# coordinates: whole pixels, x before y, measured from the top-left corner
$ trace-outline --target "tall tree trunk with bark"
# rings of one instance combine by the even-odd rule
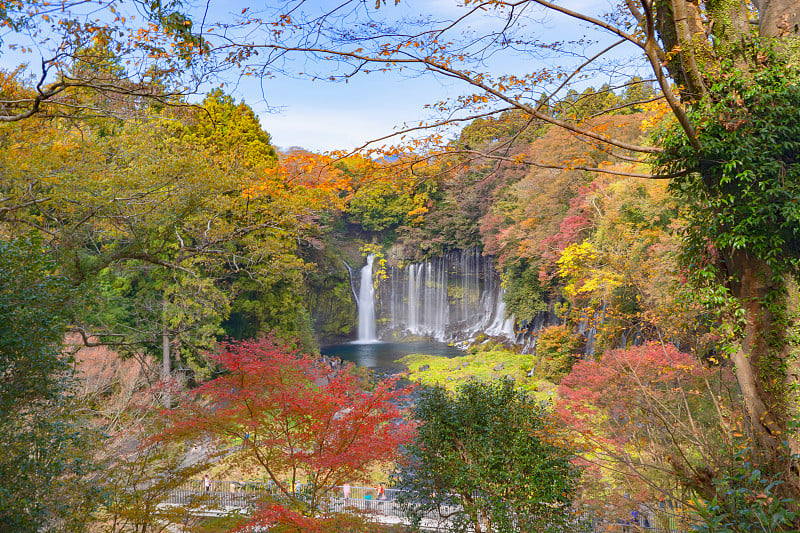
[[[744,326],[738,349],[731,355],[746,410],[746,421],[758,458],[776,475],[788,474],[795,495],[800,494],[797,466],[790,455],[800,453],[800,445],[794,427],[797,408],[798,366],[792,343],[793,318],[797,311],[796,285],[793,271],[777,273],[767,264],[767,258],[745,247],[734,250],[720,250],[724,259],[721,266],[728,278],[727,284],[731,294],[741,306]],[[657,0],[652,7],[652,15],[656,20],[655,27],[665,52],[662,63],[678,85],[683,105],[687,108],[699,107],[708,87],[729,74],[723,66],[729,60],[741,71],[762,68],[757,62],[747,63],[748,43],[755,43],[755,38],[770,39],[783,54],[786,64],[796,60],[790,56],[800,43],[800,4],[795,0],[763,0],[754,2],[759,13],[757,26],[744,0],[706,0],[704,20],[697,0]],[[728,161],[703,161],[699,166],[709,197],[725,193],[725,187],[719,184],[719,171],[707,167],[726,165]],[[689,140],[701,158],[700,139]],[[725,117],[709,117],[709,120],[723,121]],[[653,64],[655,70],[661,65]]]
[[[171,407],[171,395],[169,391],[170,386],[168,382],[171,376],[171,364],[170,339],[167,318],[167,312],[168,302],[165,295],[162,299],[162,359],[161,378],[167,388],[165,390],[163,394],[163,402],[166,407]]]
[[[797,398],[792,386],[798,369],[787,334],[793,325],[787,313],[792,313],[791,307],[797,299],[788,297],[795,292],[794,283],[787,283],[785,277],[773,275],[769,267],[762,262],[749,256],[743,251],[736,251],[728,256],[725,261],[728,272],[732,274],[731,293],[741,304],[744,311],[744,330],[740,346],[732,355],[738,383],[743,397],[749,428],[764,461],[784,471],[787,465],[787,450],[792,454],[800,453],[800,446],[792,428]]]

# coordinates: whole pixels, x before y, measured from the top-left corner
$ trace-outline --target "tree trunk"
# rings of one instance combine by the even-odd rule
[[[171,397],[169,389],[170,385],[168,383],[171,373],[170,341],[167,320],[167,301],[166,297],[162,297],[162,363],[161,376],[166,388],[163,395],[163,403],[167,408],[171,407]]]
[[[776,475],[791,472],[793,492],[800,495],[796,466],[792,465],[791,455],[800,452],[800,448],[793,424],[798,409],[794,389],[798,387],[798,364],[791,352],[790,341],[793,315],[796,311],[796,287],[788,281],[790,276],[777,277],[763,261],[741,250],[729,251],[724,263],[731,278],[730,289],[744,311],[744,330],[739,348],[732,356],[746,414],[746,420],[761,467]],[[705,78],[713,80],[719,69],[713,63],[733,52],[739,44],[747,42],[752,34],[748,10],[743,0],[705,0],[706,18],[702,33],[698,27],[699,4],[697,0],[657,0],[653,5],[657,31],[667,53],[664,64],[678,85],[683,102],[691,106],[702,87],[698,84]],[[757,0],[755,4],[759,13],[759,33],[761,37],[781,39],[800,39],[800,4],[795,0]]]
[[[770,466],[774,473],[787,472],[789,456],[800,451],[800,447],[792,429],[796,400],[793,385],[797,364],[793,359],[787,337],[787,330],[790,326],[789,319],[779,316],[784,311],[789,314],[794,310],[786,308],[795,300],[796,288],[786,286],[786,280],[774,276],[767,265],[741,251],[735,251],[726,258],[726,265],[734,280],[731,286],[732,292],[743,307],[745,325],[741,344],[732,357],[738,382],[743,398],[748,426],[765,466]],[[793,485],[798,491],[796,476]]]
[[[162,379],[166,381],[170,376],[171,372],[170,345],[169,334],[165,323],[162,332],[162,368],[161,375]]]
[[[759,34],[764,37],[800,38],[800,6],[796,0],[761,0],[755,2],[759,12]]]
[[[742,36],[750,34],[749,11],[744,0],[706,0],[705,4],[709,21],[715,40],[719,43],[724,43],[726,46],[741,40]]]
[[[461,496],[464,503],[464,509],[473,509],[475,514],[469,513],[472,520],[473,528],[474,533],[483,533],[480,509],[477,508],[471,494],[462,493]]]
[[[680,59],[680,67],[687,85],[687,92],[684,96],[691,100],[697,100],[706,94],[706,88],[704,82],[703,67],[710,57],[709,45],[702,22],[702,14],[698,0],[672,0],[672,18],[677,39],[676,47],[666,51],[668,54],[676,51]]]

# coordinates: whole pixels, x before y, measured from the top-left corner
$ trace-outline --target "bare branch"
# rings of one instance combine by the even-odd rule
[[[620,176],[648,179],[659,180],[670,179],[688,174],[690,171],[683,171],[667,175],[660,175],[646,174],[622,171],[601,167],[594,167],[578,165],[563,165],[547,164],[526,158],[522,157],[511,157],[488,154],[473,150],[456,150],[449,153],[467,153],[493,159],[497,159],[508,162],[533,166],[538,168],[542,168],[562,170],[573,170],[588,171]]]
[[[616,35],[629,42],[630,42],[643,49],[644,43],[632,35],[617,28],[606,22],[596,18],[583,14],[544,0],[531,0],[534,2],[546,8],[563,14],[578,20],[582,20]]]
[[[620,39],[591,57],[582,64],[573,70],[573,72],[556,88],[550,94],[536,109],[541,111],[544,105],[548,102],[576,76],[581,70],[595,61],[603,55],[622,43],[626,42],[625,39]]]

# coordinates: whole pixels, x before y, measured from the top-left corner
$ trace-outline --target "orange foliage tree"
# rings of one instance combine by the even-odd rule
[[[104,0],[89,5],[81,0],[66,0],[58,3],[45,0],[0,2],[0,26],[3,30],[0,51],[5,58],[18,61],[31,76],[20,84],[4,74],[0,76],[0,123],[24,120],[36,115],[92,118],[99,114],[118,117],[140,116],[152,110],[142,103],[181,104],[176,95],[195,93],[207,65],[203,39],[194,29],[182,2],[160,1],[127,3]]]

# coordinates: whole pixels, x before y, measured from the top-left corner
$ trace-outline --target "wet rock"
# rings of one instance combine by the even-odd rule
[[[493,371],[497,372],[503,370],[505,365],[503,364],[505,363],[499,363],[493,367]]]
[[[418,370],[419,372],[423,372],[429,370],[430,370],[430,365],[424,364],[426,365],[421,365]]]

